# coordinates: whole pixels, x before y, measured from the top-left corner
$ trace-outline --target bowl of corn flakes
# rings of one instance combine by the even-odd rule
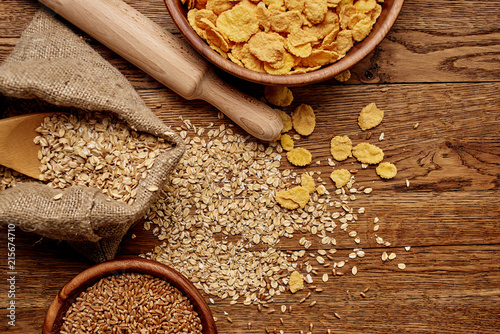
[[[324,81],[346,71],[373,51],[391,29],[401,10],[404,0],[163,0],[174,22],[187,41],[203,56],[214,65],[235,76],[249,81],[265,85],[298,86]]]

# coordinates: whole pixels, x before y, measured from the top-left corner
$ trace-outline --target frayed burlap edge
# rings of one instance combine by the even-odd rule
[[[126,78],[70,29],[55,18],[51,12],[42,8],[35,15],[32,21],[23,33],[15,49],[0,67],[0,94],[10,98],[43,100],[55,106],[79,108],[84,111],[104,111],[113,113],[128,123],[132,129],[161,137],[172,144],[172,148],[158,155],[146,178],[141,179],[134,204],[130,205],[112,199],[97,189],[85,187],[72,187],[62,190],[64,196],[55,202],[53,194],[62,192],[37,183],[24,183],[0,192],[0,224],[14,223],[22,229],[49,238],[68,241],[76,250],[95,262],[101,262],[114,258],[123,237],[132,225],[143,217],[151,205],[158,198],[160,191],[150,191],[152,185],[160,190],[185,151],[185,145],[182,139],[151,112]]]

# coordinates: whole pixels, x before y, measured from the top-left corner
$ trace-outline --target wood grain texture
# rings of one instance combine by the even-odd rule
[[[328,328],[334,333],[498,333],[500,326],[500,35],[500,0],[486,1],[407,0],[394,27],[376,50],[352,69],[352,79],[343,84],[333,81],[292,89],[295,97],[294,104],[285,110],[290,111],[300,103],[308,103],[316,110],[317,128],[311,136],[300,140],[300,145],[312,150],[315,164],[303,170],[321,171],[326,180],[332,168],[328,166],[330,137],[345,133],[356,143],[366,140],[367,132],[362,132],[356,124],[358,112],[368,103],[374,102],[385,111],[384,123],[371,131],[370,141],[384,149],[386,160],[395,163],[400,171],[394,180],[380,180],[372,167],[363,170],[351,159],[339,165],[358,169],[357,183],[374,188],[373,194],[358,196],[354,206],[367,209],[356,226],[366,256],[349,261],[343,276],[332,277],[326,284],[315,276],[315,284],[325,290],[320,293],[313,293],[307,303],[298,303],[308,290],[276,297],[273,304],[274,313],[217,299],[211,307],[220,333],[263,333],[282,330],[286,333],[308,332],[310,323],[314,324],[313,333],[325,333]],[[41,238],[31,233],[16,231],[16,313],[16,327],[7,326],[7,269],[6,228],[0,230],[0,333],[40,333],[47,308],[64,284],[91,265],[62,242]],[[206,102],[185,100],[76,28],[74,29],[127,77],[147,104],[166,123],[175,127],[181,125],[180,116],[202,126],[226,124],[239,133],[245,133],[227,119],[219,120],[217,109]],[[4,60],[12,50],[38,6],[36,2],[25,0],[0,1],[0,61]],[[118,258],[148,252],[161,242],[138,223],[125,238]],[[126,0],[127,3],[176,36],[180,36],[165,10],[162,1]],[[262,96],[264,87],[218,72],[224,80],[257,98]],[[347,257],[357,245],[342,232],[336,231],[338,257]],[[294,238],[282,240],[280,247],[285,250],[298,250],[301,235],[297,233]],[[380,257],[384,251],[397,253],[396,259],[384,263]],[[390,248],[376,244],[376,235],[391,242]],[[293,306],[293,312],[282,314],[279,310],[282,305]],[[373,232],[374,216],[380,219],[378,233]],[[349,272],[354,264],[360,269],[355,277]],[[406,263],[406,270],[398,270],[397,263]],[[311,252],[321,247],[315,239]],[[227,321],[225,311],[233,319],[232,323]],[[313,308],[308,305],[313,300],[318,302]],[[384,141],[377,141],[383,131]],[[328,269],[320,268],[320,275]]]

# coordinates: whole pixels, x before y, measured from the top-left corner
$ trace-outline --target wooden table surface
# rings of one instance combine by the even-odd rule
[[[387,161],[393,161],[400,171],[394,180],[381,181],[372,169],[356,176],[359,182],[373,187],[374,192],[362,200],[366,211],[357,228],[366,257],[353,260],[359,269],[357,276],[347,274],[316,285],[324,287],[324,292],[313,295],[318,304],[312,307],[298,303],[308,289],[296,295],[284,294],[274,302],[277,310],[281,304],[294,305],[294,313],[259,313],[256,306],[230,305],[229,300],[216,299],[212,307],[220,333],[265,333],[267,327],[271,332],[297,333],[309,331],[309,324],[314,323],[313,333],[378,333],[500,333],[500,4],[500,0],[478,1],[452,0],[407,0],[394,27],[377,49],[352,69],[352,78],[346,83],[331,81],[309,86],[292,88],[296,103],[309,103],[317,113],[317,129],[308,139],[301,139],[301,145],[310,149],[314,156],[325,160],[329,155],[329,140],[334,134],[345,133],[358,142],[365,137],[356,124],[358,113],[367,103],[374,102],[386,112],[383,123],[372,131],[372,141],[384,149]],[[34,234],[16,231],[16,327],[9,326],[6,318],[8,302],[6,229],[2,228],[0,236],[0,333],[39,333],[46,311],[53,298],[66,282],[91,264],[62,242],[41,238]],[[128,78],[149,107],[170,125],[180,125],[179,115],[195,124],[232,124],[228,119],[218,120],[217,110],[204,101],[186,101],[89,37],[88,42]],[[0,5],[0,62],[6,59],[39,6],[34,0],[1,0]],[[179,35],[161,0],[126,0],[129,4],[172,33]],[[159,241],[139,224],[132,231],[137,237],[126,236],[118,258],[149,252]],[[263,96],[263,87],[220,74],[224,79],[255,97]],[[348,236],[336,228],[337,250],[346,254],[356,246]],[[391,242],[389,247],[377,244],[373,230],[373,217],[379,217],[381,226],[378,235]],[[299,249],[296,238],[284,239],[279,245],[284,249]],[[324,162],[301,170],[319,170],[328,176],[332,168]],[[396,260],[383,262],[380,255],[385,251],[397,253]],[[396,263],[406,263],[406,269],[399,270]],[[378,143],[378,138],[383,131],[385,139]]]

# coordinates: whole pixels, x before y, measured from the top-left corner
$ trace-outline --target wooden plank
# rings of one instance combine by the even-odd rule
[[[318,276],[313,276],[315,287],[324,288],[323,292],[314,292],[301,304],[301,299],[307,296],[308,288],[293,295],[288,294],[276,297],[271,305],[260,313],[255,306],[229,305],[229,300],[217,300],[212,307],[214,314],[219,320],[217,324],[221,333],[264,333],[265,327],[290,332],[306,331],[312,321],[316,332],[325,333],[327,328],[344,333],[374,332],[403,332],[407,333],[428,332],[443,333],[467,328],[469,332],[494,333],[500,324],[498,317],[488,315],[498,314],[500,307],[498,302],[500,275],[498,264],[500,260],[500,248],[497,244],[471,247],[458,245],[451,247],[436,246],[422,247],[413,247],[408,251],[398,250],[396,259],[384,263],[380,258],[380,249],[365,249],[366,258],[352,260],[344,267],[346,272],[343,276],[330,277],[329,282],[323,283],[319,277],[331,269],[318,269]],[[18,296],[17,328],[9,328],[8,333],[26,333],[25,328],[40,328],[47,307],[60,288],[74,275],[86,268],[85,261],[76,261],[70,251],[68,257],[64,252],[64,248],[51,241],[42,241],[35,246],[38,257],[29,256],[25,249],[31,247],[36,236],[18,232],[19,239],[18,246],[20,251],[17,288]],[[0,316],[4,317],[6,313],[6,298],[0,301]],[[280,313],[281,305],[292,306],[292,312]],[[356,276],[349,273],[353,264],[360,268]],[[406,263],[406,270],[397,269],[397,263]],[[0,322],[0,329],[3,333],[7,328],[5,322]],[[246,330],[248,322],[252,322],[252,330]],[[314,307],[309,306],[312,301],[318,302]],[[442,319],[453,319],[453,322],[446,322]],[[341,318],[337,319],[333,313],[338,313]],[[284,319],[285,325],[280,324],[280,318]],[[231,318],[233,322],[229,324],[227,317]],[[275,308],[275,313],[266,313]]]
[[[463,6],[460,1],[449,1],[435,2],[431,5],[426,1],[407,1],[394,28],[374,52],[352,68],[353,77],[348,83],[355,84],[364,83],[431,82],[498,81],[500,76],[497,58],[500,46],[499,20],[497,8],[500,0],[467,2],[467,6]],[[36,3],[27,0],[17,1],[8,0],[0,3],[0,61],[6,58],[13,48],[16,41],[38,7]],[[138,87],[160,87],[157,82],[105,48],[92,41],[91,43],[128,77]],[[139,2],[129,1],[130,5],[136,8],[168,31],[180,35],[165,10],[162,2]],[[323,84],[337,85],[336,81],[330,81]],[[429,15],[420,14],[428,11],[432,7]]]

